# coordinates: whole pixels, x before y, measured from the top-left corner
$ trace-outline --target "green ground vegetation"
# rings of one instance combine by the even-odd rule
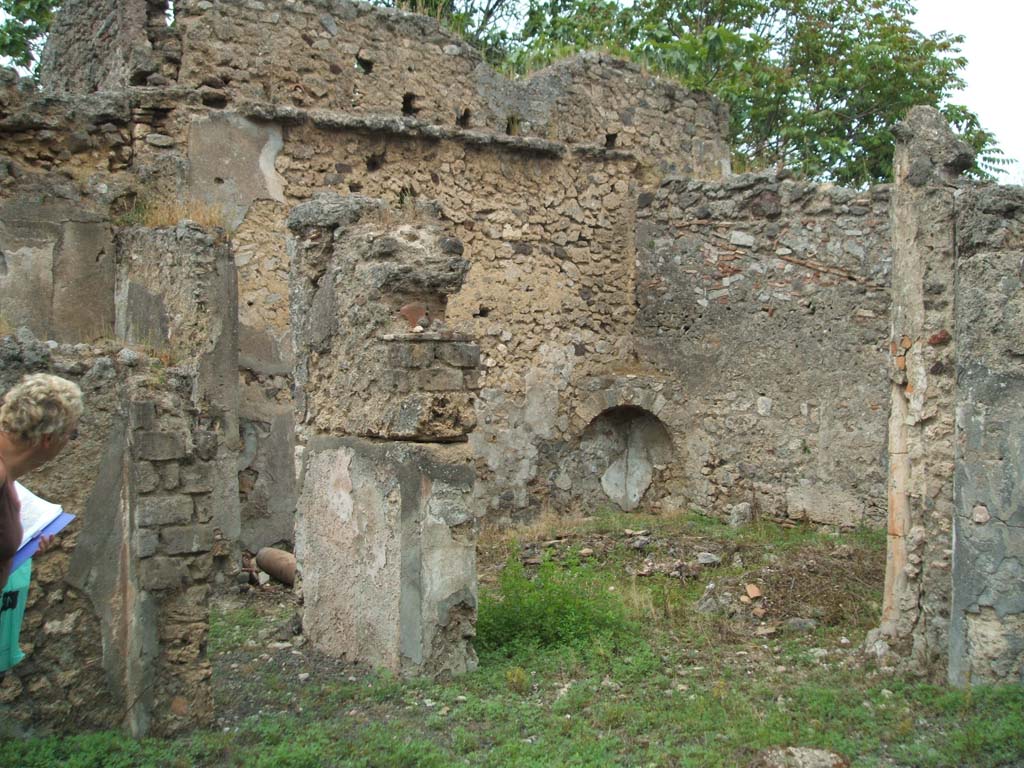
[[[878,669],[856,650],[878,615],[885,536],[865,529],[840,535],[761,522],[737,530],[696,514],[670,518],[605,513],[580,521],[555,520],[546,528],[522,532],[532,538],[489,537],[482,544],[478,671],[453,681],[401,680],[390,675],[317,663],[296,667],[296,652],[267,653],[270,638],[259,635],[261,625],[274,625],[291,607],[275,600],[265,607],[258,595],[214,611],[210,639],[221,722],[217,729],[171,740],[134,740],[113,732],[9,741],[0,744],[5,766],[79,768],[234,766],[247,768],[493,766],[743,766],[765,748],[791,746],[825,748],[845,756],[853,766],[1007,766],[1024,764],[1024,686],[997,686],[955,690]],[[733,616],[699,613],[694,607],[712,580],[722,589],[761,584],[766,616],[755,620],[744,603]],[[723,564],[681,577],[660,573],[639,577],[645,563],[689,559],[698,550],[720,553]],[[809,612],[817,616],[817,627],[803,633],[786,631],[784,616]],[[644,530],[651,543],[639,549],[627,529]]]

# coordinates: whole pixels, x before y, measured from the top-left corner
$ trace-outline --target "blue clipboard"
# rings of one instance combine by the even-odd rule
[[[39,547],[41,537],[57,534],[73,521],[76,516],[65,512],[63,512],[55,519],[35,537],[26,543],[14,556],[11,571],[16,569],[35,554]]]

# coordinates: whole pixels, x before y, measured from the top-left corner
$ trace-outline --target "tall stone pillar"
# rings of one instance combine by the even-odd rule
[[[955,378],[953,332],[954,325],[955,197],[959,174],[972,163],[971,149],[955,138],[941,115],[932,108],[913,108],[898,129],[891,214],[893,250],[891,329],[891,412],[889,424],[888,554],[881,628],[868,639],[878,652],[889,650],[935,677],[945,677],[951,581],[953,498]]]
[[[297,207],[288,221],[293,237],[291,301],[296,355],[297,419],[306,435],[296,526],[296,552],[303,583],[305,632],[315,646],[337,656],[408,674],[457,674],[476,666],[471,644],[476,612],[474,465],[466,440],[475,425],[474,398],[478,382],[479,348],[467,338],[444,329],[443,318],[448,295],[460,288],[468,267],[460,241],[447,237],[421,214],[392,213],[375,199],[331,194]]]

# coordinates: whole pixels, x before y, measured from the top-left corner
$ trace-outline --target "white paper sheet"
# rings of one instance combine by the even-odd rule
[[[20,516],[23,532],[22,546],[36,536],[59,516],[63,511],[61,506],[45,500],[37,496],[15,480],[14,487],[20,502]]]

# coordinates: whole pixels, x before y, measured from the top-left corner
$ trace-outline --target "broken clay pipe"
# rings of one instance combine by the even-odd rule
[[[263,547],[256,553],[256,564],[263,571],[276,580],[288,586],[294,586],[296,571],[296,560],[295,555],[286,551],[270,547]]]

